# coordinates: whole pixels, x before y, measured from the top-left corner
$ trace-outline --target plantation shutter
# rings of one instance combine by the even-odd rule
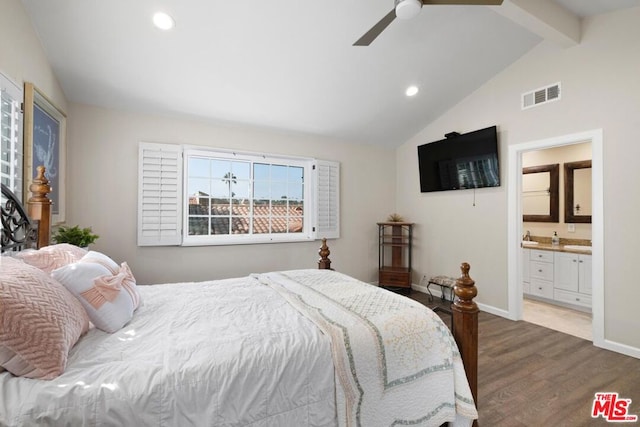
[[[161,246],[180,245],[182,241],[182,146],[179,145],[141,142],[139,146],[138,220],[138,246]]]
[[[23,155],[22,132],[22,113],[20,103],[23,98],[23,90],[0,72],[0,145],[2,154],[0,158],[0,182],[8,187],[21,200],[23,200]]]
[[[338,238],[340,233],[339,214],[339,202],[340,166],[339,162],[321,160],[317,160],[316,165],[316,202],[317,206],[316,235],[317,239],[326,238]]]

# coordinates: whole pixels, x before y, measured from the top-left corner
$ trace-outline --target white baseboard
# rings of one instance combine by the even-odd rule
[[[594,342],[595,346],[632,357],[640,359],[640,348],[633,347],[628,345],[605,339],[602,345],[598,345]],[[510,318],[508,310],[500,309],[493,306],[481,303],[477,303],[480,310],[498,316],[511,320],[516,320]],[[428,294],[427,288],[418,284],[412,284],[412,289],[423,293]],[[441,291],[438,289],[432,289],[433,297],[441,297]]]
[[[477,303],[478,306],[481,311],[485,312],[505,318],[509,319],[510,320],[514,320],[509,318],[509,312],[506,310],[500,309],[493,306],[481,303]]]
[[[427,290],[426,286],[425,286],[418,284],[414,284],[412,283],[411,287],[412,289],[423,293],[428,294],[428,290]]]
[[[500,309],[492,306],[480,303],[477,303],[479,310],[495,315],[509,319],[509,314],[507,310]],[[412,289],[426,294],[430,294],[429,293],[426,287],[422,285],[416,284],[412,284]],[[434,298],[436,297],[440,298],[442,295],[441,291],[438,286],[433,288],[435,289],[431,289],[431,294],[432,292]]]
[[[597,345],[594,341],[594,345],[601,348],[612,351],[632,357],[640,359],[640,348],[633,347],[628,345],[605,339],[602,345]]]
[[[482,311],[502,317],[509,318],[508,311],[501,309],[488,305],[480,303],[476,303],[481,311]],[[426,286],[418,284],[412,284],[411,289],[424,293],[428,295],[429,293]],[[440,298],[442,295],[441,289],[437,286],[430,290],[434,298],[436,297]]]

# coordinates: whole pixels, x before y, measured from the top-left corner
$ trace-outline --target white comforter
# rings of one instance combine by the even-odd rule
[[[302,316],[274,291],[250,277],[212,282],[140,286],[143,304],[126,327],[111,335],[95,329],[89,331],[72,350],[66,372],[55,380],[47,381],[17,378],[7,373],[0,374],[0,425],[19,426],[43,425],[60,426],[275,426],[336,425],[333,367],[329,340],[308,320]]]
[[[281,427],[353,425],[369,427],[403,424],[428,426],[456,420],[455,424],[466,425],[477,416],[456,345],[438,317],[414,302],[331,271],[303,270],[200,283],[171,284],[139,287],[143,302],[129,325],[112,335],[93,329],[72,349],[65,374],[52,381],[31,380],[0,373],[0,426],[52,425],[57,426],[266,426]]]

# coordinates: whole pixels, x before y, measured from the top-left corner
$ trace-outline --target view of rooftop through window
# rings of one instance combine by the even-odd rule
[[[187,189],[189,197],[188,219],[188,234],[193,236],[245,234],[302,233],[304,221],[304,168],[299,166],[242,160],[191,156],[188,160],[188,178]]]

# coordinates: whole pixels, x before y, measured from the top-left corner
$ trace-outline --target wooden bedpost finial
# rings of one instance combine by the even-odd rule
[[[28,199],[27,206],[28,214],[31,219],[38,222],[38,232],[37,247],[40,248],[48,245],[50,237],[51,217],[51,208],[52,202],[46,195],[52,191],[48,180],[45,176],[45,166],[37,166],[37,175],[29,186],[32,196]]]
[[[462,274],[457,280],[453,290],[456,297],[454,303],[454,304],[464,311],[470,311],[477,310],[477,305],[473,300],[477,295],[477,289],[475,286],[475,281],[469,276],[470,266],[467,262],[463,262],[460,267]]]
[[[29,198],[29,202],[52,203],[47,197],[47,194],[52,191],[48,180],[45,176],[45,166],[37,166],[37,174],[29,187],[29,189],[33,195]]]
[[[318,261],[318,268],[321,269],[331,269],[330,264],[331,266],[331,260],[329,259],[330,251],[326,243],[327,238],[323,238],[322,241],[322,245],[320,248],[318,254],[319,252],[320,257]]]

